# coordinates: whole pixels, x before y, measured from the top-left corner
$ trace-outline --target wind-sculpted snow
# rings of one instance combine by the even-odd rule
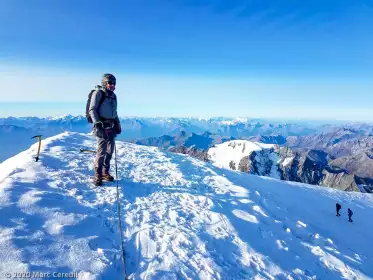
[[[373,197],[368,194],[345,192],[251,175],[219,168],[186,156],[164,152],[155,148],[117,142],[119,183],[121,190],[122,224],[124,232],[127,272],[134,279],[373,279],[373,252],[371,242],[373,235]],[[93,171],[93,154],[79,152],[79,147],[94,148],[94,140],[88,135],[76,133],[63,133],[43,141],[39,163],[34,161],[37,144],[0,164],[0,280],[7,273],[22,272],[80,272],[78,279],[123,279],[123,269],[120,259],[120,245],[117,219],[115,182],[95,189],[90,182]],[[342,205],[341,217],[335,217],[335,204],[338,200]],[[354,211],[353,223],[349,223],[346,214],[348,206]]]

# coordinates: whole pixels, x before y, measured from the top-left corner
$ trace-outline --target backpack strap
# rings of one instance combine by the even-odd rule
[[[100,86],[96,86],[96,88],[92,90],[91,91],[88,96],[88,99],[86,105],[86,118],[89,123],[93,123],[91,116],[90,118],[89,109],[92,95],[95,91],[99,92],[100,92],[100,90],[102,95],[98,105],[97,110],[99,110],[99,109],[103,103],[105,99],[106,97],[107,99],[106,93],[102,90]]]
[[[100,89],[101,90],[98,90],[102,92],[102,96],[100,101],[99,102],[98,108],[96,109],[99,109],[103,103],[106,97],[106,96],[105,92]]]

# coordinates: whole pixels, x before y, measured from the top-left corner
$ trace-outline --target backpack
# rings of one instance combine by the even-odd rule
[[[89,113],[89,109],[91,101],[91,99],[93,92],[97,90],[101,90],[101,88],[99,87],[95,88],[97,89],[92,90],[91,91],[88,96],[88,99],[86,105],[86,118],[88,122],[89,123],[93,123],[93,121]],[[99,103],[98,109],[99,109],[105,99],[106,95],[104,93],[102,97],[102,98]]]

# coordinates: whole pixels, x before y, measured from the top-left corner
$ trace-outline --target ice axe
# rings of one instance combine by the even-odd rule
[[[80,152],[83,153],[84,152],[91,153],[95,153],[97,152],[93,150],[80,148]]]
[[[38,163],[40,151],[41,145],[41,136],[43,135],[36,135],[31,138],[32,139],[37,137],[38,139],[38,144],[39,142],[38,148],[37,155],[35,159],[36,159],[36,163],[37,161]]]

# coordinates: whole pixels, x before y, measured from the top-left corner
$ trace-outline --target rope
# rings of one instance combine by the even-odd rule
[[[117,201],[117,206],[118,218],[118,222],[120,234],[121,247],[122,255],[122,259],[124,267],[124,275],[126,280],[127,278],[127,274],[126,270],[125,257],[124,244],[122,227],[121,222],[120,204],[119,195],[119,188],[118,177],[117,158],[116,143],[114,143],[115,159],[115,165],[116,179],[117,187],[116,185],[117,195],[116,193]]]

